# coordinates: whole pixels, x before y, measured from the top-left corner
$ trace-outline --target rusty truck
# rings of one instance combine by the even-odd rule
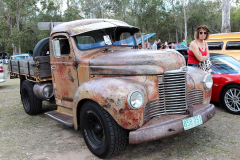
[[[211,75],[197,68],[187,67],[184,57],[179,52],[170,49],[160,50],[138,49],[135,33],[139,32],[139,28],[130,25],[122,21],[110,19],[85,19],[57,24],[51,23],[50,27],[51,31],[50,36],[38,42],[33,51],[33,58],[16,60],[11,60],[9,63],[10,78],[20,78],[20,89],[21,99],[25,112],[30,115],[42,113],[42,100],[53,101],[57,104],[57,109],[44,113],[48,116],[56,120],[77,130],[81,130],[83,136],[86,144],[91,152],[98,157],[103,158],[109,158],[119,153],[124,149],[127,144],[137,144],[164,138],[184,131],[205,123],[215,115],[215,106],[210,103],[213,82]],[[49,26],[45,24],[41,27]]]

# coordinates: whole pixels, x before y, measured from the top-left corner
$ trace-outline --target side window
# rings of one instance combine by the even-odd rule
[[[227,42],[226,46],[226,50],[240,50],[240,41],[231,41]]]
[[[222,42],[207,42],[209,49],[210,50],[222,50],[223,46],[224,43]]]
[[[55,37],[52,41],[51,43],[52,47],[52,52],[54,57],[58,57],[58,58],[65,55],[69,55],[70,53],[70,47],[68,39],[66,37],[60,36],[62,37]]]
[[[115,41],[114,44],[115,45],[129,45],[133,44],[134,40],[134,37],[128,32],[124,32],[122,33],[121,34],[119,40]]]

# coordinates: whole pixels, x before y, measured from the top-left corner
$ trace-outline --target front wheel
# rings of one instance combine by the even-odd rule
[[[240,85],[234,84],[232,85],[230,85],[226,87],[223,91],[220,96],[220,102],[223,107],[230,113],[235,114],[240,114]]]
[[[21,91],[21,98],[25,112],[30,115],[33,115],[41,113],[42,107],[42,100],[36,97],[36,96],[33,91],[33,87],[34,83],[27,80],[25,80],[22,82]]]
[[[85,142],[92,153],[98,157],[103,159],[111,157],[117,154],[125,148],[127,140],[126,138],[127,136],[127,131],[118,125],[112,117],[103,109],[96,103],[91,101],[86,101],[81,109],[80,116],[80,125],[81,129]]]

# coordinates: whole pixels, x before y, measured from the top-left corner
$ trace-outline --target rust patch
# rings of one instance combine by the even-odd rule
[[[120,108],[119,113],[125,113],[126,110],[125,109],[121,109]]]
[[[73,99],[71,98],[65,97],[61,98],[66,101],[73,102]]]
[[[70,68],[68,71],[68,77],[71,82],[74,82],[74,78],[73,78]]]

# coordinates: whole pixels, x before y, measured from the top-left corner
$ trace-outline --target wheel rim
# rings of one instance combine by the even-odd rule
[[[88,137],[92,144],[96,146],[99,146],[103,144],[105,137],[103,126],[99,118],[95,113],[92,112],[87,114],[87,123]]]
[[[30,109],[29,95],[26,89],[24,87],[22,94],[22,99],[24,108],[27,113]]]
[[[240,90],[236,88],[232,88],[228,90],[225,95],[224,98],[225,103],[227,107],[230,110],[234,112],[236,112],[240,111]]]

